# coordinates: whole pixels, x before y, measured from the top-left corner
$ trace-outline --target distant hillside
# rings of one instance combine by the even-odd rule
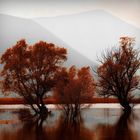
[[[41,40],[53,43],[61,47],[67,48],[68,52],[68,60],[66,63],[67,66],[76,65],[79,67],[83,66],[84,65],[91,65],[94,63],[78,52],[73,49],[65,43],[60,39],[54,35],[48,30],[40,25],[34,21],[30,19],[19,18],[11,16],[0,14],[0,47],[0,54],[13,45],[16,44],[17,41],[21,39],[26,39],[27,41],[27,43],[31,44],[37,42]]]
[[[125,36],[136,37],[136,43],[137,47],[140,47],[140,29],[127,23],[119,18],[114,16],[111,14],[105,11],[101,10],[92,10],[94,11],[85,12],[78,14],[69,15],[46,18],[38,18],[34,19],[35,21],[45,28],[47,28],[53,33],[62,39],[69,45],[76,49],[79,52],[90,59],[91,60],[96,61],[98,57],[105,48],[110,48],[113,46],[118,44],[119,39],[121,36]]]

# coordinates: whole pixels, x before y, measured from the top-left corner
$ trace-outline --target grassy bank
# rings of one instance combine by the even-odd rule
[[[114,98],[93,98],[91,99],[90,99],[82,101],[82,103],[118,103],[118,100]],[[26,104],[26,102],[21,98],[0,98],[0,103],[1,105],[6,104]],[[62,104],[60,102],[52,98],[47,98],[49,99],[44,99],[45,104]],[[130,102],[135,103],[140,103],[140,99],[134,99]]]

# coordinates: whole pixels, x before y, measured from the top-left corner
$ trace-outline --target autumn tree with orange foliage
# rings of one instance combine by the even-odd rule
[[[125,37],[121,37],[120,40],[120,47],[116,48],[106,52],[102,57],[101,61],[100,59],[101,65],[98,67],[97,72],[99,79],[98,83],[100,96],[101,95],[102,95],[106,97],[113,96],[117,97],[124,110],[129,111],[131,110],[130,102],[134,95],[133,91],[139,88],[139,77],[136,73],[140,66],[140,62],[139,51],[136,49],[134,49],[134,45],[135,41],[133,38]]]
[[[80,111],[82,106],[85,101],[90,99],[93,97],[95,89],[95,85],[92,74],[91,75],[89,67],[83,67],[80,69],[78,69],[74,66],[73,65],[70,69],[66,69],[64,68],[59,74],[58,83],[55,89],[55,98],[61,103],[61,107],[62,107],[67,118],[74,120],[78,119],[79,116],[80,118]]]
[[[61,63],[63,63],[66,59],[66,49],[57,47],[54,44],[41,41],[35,44],[30,46],[31,45],[26,44],[25,40],[21,40],[17,42],[17,44],[10,48],[6,50],[6,52],[2,55],[1,59],[1,63],[3,66],[3,68],[1,72],[2,79],[1,81],[3,93],[12,93],[10,92],[16,93],[22,97],[23,97],[27,104],[29,104],[31,107],[37,114],[48,113],[48,110],[45,105],[43,99],[47,98],[47,94],[54,86],[57,80],[56,81],[56,76],[57,72],[61,67]]]

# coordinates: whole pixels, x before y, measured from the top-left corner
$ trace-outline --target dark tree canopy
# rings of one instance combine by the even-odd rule
[[[74,66],[73,66],[69,69],[63,69],[59,74],[59,81],[57,85],[55,90],[56,94],[55,95],[56,99],[60,101],[62,103],[61,106],[64,110],[67,116],[73,119],[74,119],[78,116],[79,112],[81,109],[81,107],[85,101],[90,99],[93,97],[95,89],[95,85],[93,77],[91,73],[89,67],[83,67],[80,69],[78,69]]]
[[[61,68],[61,64],[66,60],[66,56],[67,52],[66,49],[57,47],[54,44],[41,41],[33,45],[30,45],[26,44],[25,40],[19,40],[16,45],[10,48],[2,55],[1,59],[1,63],[3,66],[1,73],[2,78],[1,82],[2,86],[2,89],[4,93],[9,93],[13,92],[16,93],[25,99],[26,103],[29,104],[36,113],[40,113],[45,107],[43,100],[44,97],[47,97],[47,92],[51,90],[54,86],[57,80],[56,79],[56,75],[57,71]]]
[[[99,77],[98,85],[99,87],[99,93],[104,96],[106,97],[113,96],[117,97],[119,100],[121,105],[126,109],[130,109],[129,103],[130,101],[133,97],[133,91],[139,88],[139,76],[137,76],[136,72],[137,72],[140,66],[140,62],[139,51],[136,49],[134,49],[134,43],[135,43],[133,38],[125,37],[121,37],[120,40],[120,47],[113,49],[109,51],[109,50],[104,54],[103,55],[101,61],[100,59],[101,65],[98,67],[97,72],[97,73]]]

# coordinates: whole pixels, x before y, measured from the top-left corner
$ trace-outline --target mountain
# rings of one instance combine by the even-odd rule
[[[43,27],[31,19],[27,19],[10,16],[8,15],[0,14],[0,54],[1,54],[8,48],[16,44],[17,41],[21,39],[26,39],[27,43],[30,44],[37,42],[41,40],[48,42],[50,42],[55,44],[58,46],[62,47],[67,48],[68,52],[68,59],[66,63],[66,67],[67,66],[75,65],[79,67],[86,65],[92,65],[93,63],[93,62],[78,52],[73,49],[63,41],[51,33],[48,29]]]
[[[67,44],[71,46],[79,52],[90,59],[90,60],[95,61],[97,60],[97,56],[100,56],[101,52],[106,48],[110,48],[113,46],[117,45],[120,37],[122,36],[126,36],[135,37],[136,39],[136,46],[140,46],[140,29],[131,25],[127,23],[123,20],[117,17],[116,17],[109,13],[103,10],[95,10],[93,11],[85,12],[83,13],[70,15],[54,17],[46,18],[35,18],[34,20],[45,28],[47,28],[54,34],[65,41]]]

